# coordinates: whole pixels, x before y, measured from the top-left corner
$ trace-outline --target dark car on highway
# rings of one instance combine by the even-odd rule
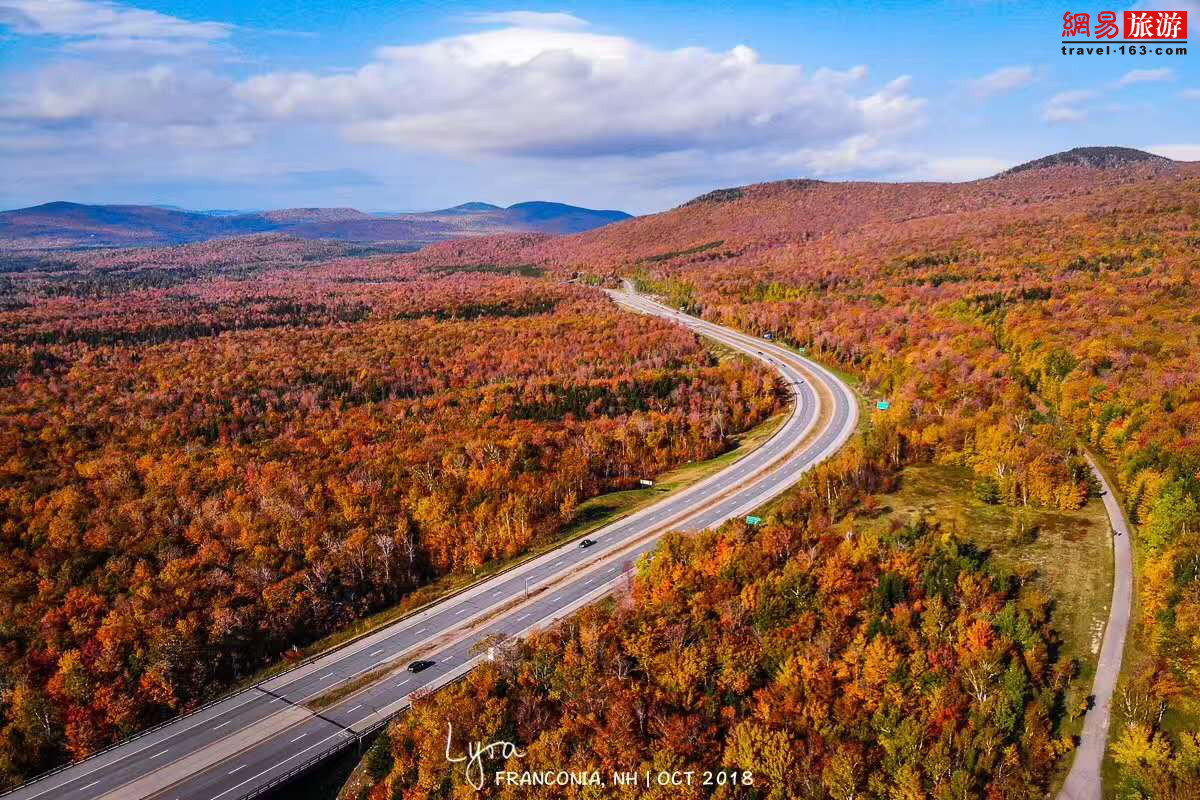
[[[406,669],[411,673],[418,673],[434,665],[437,662],[430,660],[417,660],[410,663]]]
[[[591,539],[585,538],[580,541],[579,546],[581,548],[586,548],[591,546],[597,543]]]

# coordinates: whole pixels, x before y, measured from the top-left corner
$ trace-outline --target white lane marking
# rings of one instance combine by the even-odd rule
[[[329,740],[343,735],[343,731],[339,731],[289,756],[282,761],[230,788],[214,796],[211,800],[216,800],[221,797],[234,791],[275,769]]]
[[[455,615],[461,615],[465,613],[468,609],[464,608],[455,612]]]
[[[373,657],[385,651],[381,648],[369,654],[369,657]]]
[[[234,722],[232,719],[218,725],[214,726],[213,730],[222,728]]]
[[[232,770],[230,770],[228,774],[233,774],[243,769],[247,766],[246,764],[242,764]]]
[[[148,757],[151,759],[155,759],[169,752],[167,748],[155,754]]]
[[[246,697],[240,702],[224,711],[231,711],[258,700],[262,695],[249,689],[245,691]],[[173,738],[187,731],[211,722],[211,718],[198,721],[194,724],[185,727],[181,730],[170,734],[167,738]],[[108,767],[117,762],[110,762],[96,767],[68,780],[77,780],[88,776]],[[151,747],[155,746],[155,743],[149,743],[122,756],[120,760],[124,760],[143,752]],[[62,788],[64,784],[59,784],[28,796],[27,800],[32,800],[48,793]]]
[[[228,723],[224,723],[220,726],[218,727],[223,727],[230,723],[226,722]],[[279,698],[275,698],[272,702],[275,702],[279,700]],[[609,571],[615,571],[615,567],[614,569]],[[562,563],[561,561],[558,563]],[[305,749],[309,749],[311,748],[307,748]],[[560,599],[562,598],[557,598]],[[524,615],[527,616],[529,615]]]
[[[293,742],[299,741],[300,739],[304,738],[309,734],[305,733],[303,733],[291,740]]]
[[[399,681],[396,685],[397,687],[401,687],[409,683],[409,679],[405,679],[407,680]]]
[[[347,710],[347,713],[350,713],[362,707],[362,705],[361,704],[353,707]]]
[[[424,633],[427,629],[425,628],[421,628],[423,629],[420,629],[415,632],[417,636],[418,635]]]
[[[530,616],[528,613],[519,616],[515,619],[518,621],[522,620]]]
[[[81,787],[80,787],[79,791],[83,791],[93,786],[97,785],[100,781],[98,780]]]
[[[335,675],[336,674],[332,672],[320,677],[322,678],[318,679],[321,680],[325,680]]]

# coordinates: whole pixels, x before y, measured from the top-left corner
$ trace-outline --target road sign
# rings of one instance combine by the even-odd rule
[[[643,479],[645,478],[639,480],[640,485],[649,487],[654,485],[654,481],[649,479]]]
[[[755,526],[759,525],[763,521],[760,517],[752,515],[746,517],[746,522],[748,525]]]
[[[888,410],[890,407],[889,401],[883,400],[877,402],[877,410],[884,411]]]

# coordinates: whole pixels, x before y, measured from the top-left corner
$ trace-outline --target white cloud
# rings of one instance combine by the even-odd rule
[[[156,125],[170,124],[203,125],[227,119],[237,111],[230,104],[231,81],[206,71],[169,65],[159,65],[139,70],[98,70],[91,64],[84,62],[60,62],[40,71],[28,83],[28,87],[2,98],[0,117],[31,123],[58,123],[69,121],[88,123],[107,121]]]
[[[1033,68],[1028,66],[1005,66],[997,69],[968,83],[970,91],[978,97],[982,98],[1005,93],[1027,86],[1035,80],[1035,74]]]
[[[1134,84],[1148,82],[1158,82],[1170,80],[1174,78],[1174,73],[1172,69],[1168,67],[1163,68],[1145,69],[1137,69],[1129,71],[1118,80],[1117,86],[1122,87]]]
[[[1200,144],[1161,144],[1144,147],[1147,151],[1170,158],[1183,161],[1200,161]]]
[[[586,27],[590,24],[585,20],[566,12],[540,12],[521,10],[500,12],[485,12],[468,14],[463,17],[465,21],[476,24],[490,25],[495,24],[507,26],[543,29],[578,29]]]
[[[1085,121],[1088,115],[1087,102],[1097,97],[1098,93],[1091,90],[1073,90],[1059,93],[1050,98],[1042,107],[1042,117],[1045,121],[1053,123],[1072,123]]]
[[[924,101],[911,95],[908,79],[901,77],[876,90],[865,89],[866,69],[805,71],[801,66],[765,63],[747,46],[719,53],[698,47],[662,51],[619,36],[539,28],[514,27],[443,39],[420,45],[381,48],[373,61],[351,74],[271,73],[251,78],[238,87],[236,97],[276,119],[325,121],[337,124],[349,140],[451,154],[556,157],[599,157],[617,154],[650,155],[679,151],[725,152],[770,147],[782,150],[831,145],[865,134],[884,138],[921,124]]]
[[[1200,89],[1188,89],[1183,91],[1179,94],[1185,99],[1194,100],[1200,100]]]
[[[125,50],[148,53],[186,54],[229,37],[234,26],[216,22],[195,22],[152,11],[132,7],[105,0],[0,0],[0,24],[19,34],[63,37],[71,40],[67,46],[79,49]]]

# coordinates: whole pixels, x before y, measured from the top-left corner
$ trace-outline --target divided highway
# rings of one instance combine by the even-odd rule
[[[663,534],[671,530],[698,531],[750,512],[794,484],[802,473],[840,448],[855,430],[859,408],[849,388],[828,370],[777,345],[670,310],[646,298],[627,292],[610,292],[617,302],[635,312],[667,317],[729,347],[773,366],[792,388],[796,399],[787,421],[766,443],[714,476],[589,535],[594,545],[565,544],[313,661],[167,723],[90,758],[41,777],[3,796],[7,800],[138,800],[142,798],[197,800],[238,800],[260,794],[349,745],[408,705],[412,691],[440,686],[460,676],[488,654],[480,651],[479,642],[494,636],[518,637],[560,618],[614,590],[637,557],[653,548]],[[411,674],[404,667],[416,658],[434,662],[426,670]]]

